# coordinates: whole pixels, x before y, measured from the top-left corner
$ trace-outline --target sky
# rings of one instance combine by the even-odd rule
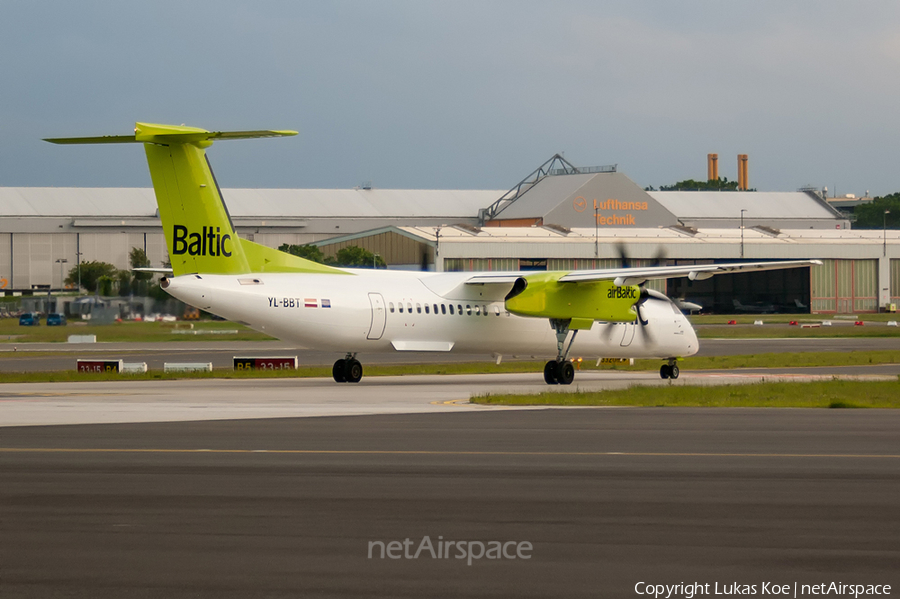
[[[301,133],[293,138],[217,142],[208,152],[221,187],[349,188],[367,183],[379,188],[434,189],[509,189],[557,152],[577,166],[614,164],[641,186],[658,186],[689,178],[706,179],[706,154],[718,152],[720,176],[737,179],[737,154],[749,154],[749,185],[763,191],[792,191],[807,184],[845,193],[882,195],[900,190],[900,3],[889,1],[634,1],[558,0],[554,2],[508,1],[231,1],[77,2],[0,0],[0,186],[149,187],[150,181],[141,146],[53,146],[40,138],[131,133],[135,121],[192,125],[210,130],[293,129]]]

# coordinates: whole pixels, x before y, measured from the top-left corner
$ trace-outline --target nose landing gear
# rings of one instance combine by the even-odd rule
[[[674,359],[669,359],[668,364],[663,364],[660,368],[660,377],[663,379],[677,379],[680,373],[679,369]]]

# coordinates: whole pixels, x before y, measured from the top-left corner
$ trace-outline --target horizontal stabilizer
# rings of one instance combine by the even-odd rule
[[[140,143],[136,140],[134,135],[123,135],[115,136],[111,135],[109,136],[89,137],[67,138],[45,138],[44,141],[56,144],[102,144],[125,143]]]
[[[173,268],[166,268],[162,267],[158,268],[150,267],[137,267],[131,269],[132,272],[141,273],[165,274],[172,275],[173,273]]]
[[[166,145],[176,143],[201,143],[206,146],[218,139],[243,139],[281,137],[297,135],[297,131],[282,130],[223,131],[219,132],[212,132],[202,129],[193,127],[142,123],[135,123],[135,135],[104,136],[63,138],[47,138],[46,141],[56,144],[97,144],[120,143],[157,143]]]

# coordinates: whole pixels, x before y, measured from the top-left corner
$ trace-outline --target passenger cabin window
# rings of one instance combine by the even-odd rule
[[[450,305],[449,306],[449,313],[450,315],[454,315],[454,308],[452,304]]]
[[[487,306],[482,306],[482,313],[484,316],[488,316],[488,310]]]
[[[471,316],[472,312],[471,307],[470,305],[466,305],[466,315],[467,315]]]
[[[408,302],[407,305],[408,311],[411,315],[413,311],[412,304]]]
[[[499,306],[495,305],[494,307],[494,311],[495,315],[499,317],[500,315],[500,311]]]
[[[480,315],[481,311],[479,306],[477,304],[474,309],[475,316]]]
[[[404,308],[402,303],[398,303],[399,314],[404,312]]]
[[[421,304],[417,303],[416,306],[417,313],[421,314],[422,313],[422,309]]]
[[[459,315],[463,315],[463,309],[462,305],[457,305],[457,308]]]
[[[394,313],[395,309],[393,302],[390,302],[389,305],[389,309],[390,313]]]
[[[441,309],[441,314],[446,314],[446,305],[442,304],[440,305]],[[451,309],[452,310],[452,307],[451,305]],[[451,313],[453,312],[451,311]]]
[[[430,313],[430,308],[428,304],[425,304],[424,309],[425,307],[425,313],[428,314]]]
[[[437,304],[433,304],[433,308],[434,314],[438,314],[438,306]]]

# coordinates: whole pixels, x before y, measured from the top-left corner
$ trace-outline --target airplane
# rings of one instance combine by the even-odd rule
[[[683,312],[687,312],[689,313],[702,311],[703,306],[695,302],[689,301],[682,297],[680,298],[671,298],[673,302]]]
[[[337,268],[313,262],[238,237],[205,152],[217,140],[296,136],[296,131],[263,130],[213,132],[198,128],[138,122],[132,135],[45,139],[56,144],[140,143],[144,146],[172,268],[149,270],[165,274],[159,284],[172,296],[188,304],[307,349],[345,353],[332,367],[335,382],[359,383],[364,373],[358,354],[393,352],[451,352],[505,355],[550,353],[555,347],[557,357],[544,364],[545,383],[571,385],[576,373],[569,353],[582,356],[662,359],[661,378],[678,379],[677,359],[695,354],[700,349],[695,331],[676,304],[663,294],[644,287],[645,281],[681,277],[700,281],[722,273],[803,267],[822,263],[815,260],[801,260],[682,266],[623,267],[611,269],[537,272],[418,272]]]
[[[774,304],[768,303],[762,303],[750,305],[743,304],[737,299],[733,299],[733,304],[735,313],[747,313],[764,314],[777,312]]]

